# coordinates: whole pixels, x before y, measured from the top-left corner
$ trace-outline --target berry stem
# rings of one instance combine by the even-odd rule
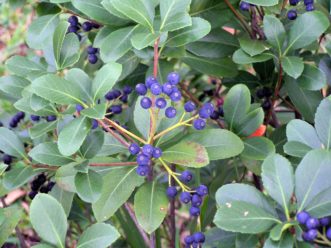
[[[319,242],[322,243],[320,244],[324,244],[327,245],[331,247],[331,241],[330,241],[323,235],[318,231],[318,237],[323,240]],[[315,240],[316,242],[318,241],[316,240]]]
[[[169,225],[170,233],[170,242],[169,247],[171,248],[175,248],[176,240],[176,224],[175,207],[175,199],[171,199],[170,202],[169,218],[170,222],[170,227]],[[176,168],[177,167],[173,164],[171,164],[171,169],[175,174]],[[170,186],[175,186],[175,181],[172,177],[170,184]]]
[[[125,138],[126,136],[126,139],[130,141],[132,143],[134,143],[134,140],[128,135],[120,130],[118,130],[113,124],[113,122],[109,122],[110,119],[106,118],[105,121],[109,123],[108,124],[112,126],[113,128],[117,129],[118,133],[119,131]]]
[[[92,163],[88,165],[92,166],[96,166],[94,167],[101,166],[134,166],[138,164],[135,162],[114,162],[112,163]]]
[[[97,120],[99,124],[100,125],[108,132],[117,140],[123,145],[126,147],[129,147],[129,144],[123,139],[107,126],[103,121],[99,120]]]

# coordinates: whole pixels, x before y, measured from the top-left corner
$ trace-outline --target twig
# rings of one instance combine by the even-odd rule
[[[175,248],[176,244],[176,230],[175,213],[175,199],[171,199],[170,202],[170,213],[169,217],[170,221],[170,228],[169,226],[170,232],[170,248]],[[173,163],[171,166],[172,171],[174,172],[176,171],[176,167]],[[175,185],[175,182],[173,178],[171,178],[171,186]]]
[[[97,120],[100,125],[108,132],[117,140],[123,145],[127,147],[129,146],[127,142],[118,135],[106,125],[103,121],[99,120]]]

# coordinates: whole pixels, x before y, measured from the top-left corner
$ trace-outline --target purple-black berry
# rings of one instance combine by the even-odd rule
[[[150,158],[153,156],[154,147],[152,146],[153,145],[147,144],[143,146],[142,149],[142,153]]]
[[[190,171],[186,170],[187,171],[183,171],[180,176],[180,180],[183,182],[188,183],[193,179],[193,175]]]
[[[191,203],[192,201],[192,206],[196,207],[200,207],[202,203],[202,199],[198,194],[194,194],[192,197]]]
[[[138,94],[141,95],[145,95],[147,93],[147,89],[146,85],[145,85],[141,83],[140,83],[138,84],[137,84],[135,89]]]
[[[196,108],[196,106],[194,102],[190,101],[189,101],[184,104],[184,108],[186,112],[191,112],[195,110]]]
[[[250,7],[250,4],[244,1],[243,0],[240,4],[240,6],[239,6],[242,11],[248,11]]]
[[[162,92],[162,86],[158,83],[153,83],[150,88],[152,94],[158,96],[156,95],[160,95]]]
[[[76,106],[76,110],[77,112],[81,112],[84,108],[82,105],[78,104]]]
[[[306,222],[306,227],[309,229],[314,229],[318,228],[320,224],[318,219],[316,218],[310,217],[312,218],[309,218]]]
[[[193,234],[194,242],[200,243],[204,243],[205,241],[205,235],[201,232],[197,232]]]
[[[196,189],[196,193],[200,196],[202,197],[208,194],[208,190],[207,186],[203,185],[201,185]]]
[[[319,221],[321,226],[328,226],[329,225],[331,221],[330,217],[322,217],[324,218],[320,218]]]
[[[32,121],[38,122],[40,120],[40,116],[35,115],[31,115],[30,117]]]
[[[129,152],[133,155],[136,155],[140,152],[140,148],[138,144],[134,143],[133,143],[129,146],[128,150],[129,148]]]
[[[37,191],[31,191],[31,193],[30,191],[28,195],[31,200],[33,200],[38,193]]]
[[[147,176],[150,170],[149,166],[138,166],[136,170],[137,174],[141,176]]]
[[[96,129],[98,127],[98,123],[97,120],[93,119],[92,121],[92,125],[91,129]]]
[[[171,199],[174,199],[176,196],[178,192],[176,187],[175,186],[172,186],[168,187],[166,192],[168,197]]]
[[[200,119],[197,119],[193,121],[193,125],[196,130],[200,130],[204,129],[206,125],[206,121],[202,119],[198,118]]]
[[[329,227],[326,232],[326,236],[330,241],[331,239],[331,227]]]
[[[200,215],[200,208],[192,206],[189,211],[191,216],[195,216],[195,217]]]
[[[50,115],[46,117],[46,121],[49,122],[55,121],[57,118],[55,115]]]
[[[174,72],[173,72],[169,74],[168,73],[167,79],[170,84],[175,85],[179,83],[180,79],[180,75],[178,73]]]
[[[12,162],[12,157],[10,155],[6,154],[4,154],[2,159],[5,164],[10,165]]]
[[[145,109],[149,109],[152,105],[152,102],[150,98],[148,97],[143,97],[140,102],[141,107]]]
[[[89,46],[87,49],[87,53],[90,54],[94,54],[98,53],[98,48],[92,47],[93,46]]]
[[[305,235],[305,239],[308,241],[312,241],[316,239],[318,235],[318,231],[315,229],[310,229],[312,230],[308,230]]]
[[[139,154],[136,159],[138,165],[143,166],[148,166],[150,162],[150,158],[147,156],[143,154]]]
[[[150,76],[146,79],[145,83],[147,87],[147,88],[151,88],[152,84],[157,83],[158,83],[157,79],[155,77],[151,76]]]
[[[86,32],[88,32],[92,30],[93,26],[91,22],[84,22],[82,25],[82,29]]]
[[[168,107],[167,109],[166,107],[165,114],[167,118],[174,118],[176,116],[177,112],[175,108],[173,107]]]
[[[156,107],[160,109],[164,109],[166,107],[167,103],[165,99],[161,97],[155,100],[157,101],[155,103]]]
[[[122,113],[122,105],[114,105],[109,108],[110,112],[114,114],[118,114]]]
[[[162,88],[162,92],[167,95],[169,96],[172,92],[173,91],[173,87],[172,84],[169,83],[169,82],[165,82],[167,83],[163,84]]]
[[[79,23],[77,16],[73,16],[75,15],[71,16],[68,18],[68,22],[72,25],[78,25]]]
[[[90,64],[96,64],[98,60],[98,57],[94,54],[89,54],[88,56],[88,60]]]
[[[80,28],[78,26],[74,25],[70,25],[68,28],[68,33],[77,33],[78,32]]]
[[[194,242],[194,240],[193,235],[188,235],[190,236],[186,236],[184,240],[185,244],[189,246]]]
[[[170,98],[173,102],[177,102],[181,100],[182,96],[179,90],[178,91],[176,90],[172,90],[174,91],[170,94]]]
[[[299,223],[303,225],[305,225],[307,221],[310,217],[309,213],[305,211],[300,211],[302,212],[297,213],[296,218]]]
[[[188,192],[182,192],[180,195],[180,201],[185,204],[188,204],[191,200],[191,194]]]
[[[159,148],[154,148],[153,155],[154,158],[160,158],[162,155],[162,150]]]
[[[297,14],[296,10],[292,9],[293,10],[289,10],[287,14],[288,19],[291,20],[295,20],[297,18]]]
[[[125,87],[124,85],[123,92],[123,93],[128,95],[132,93],[133,90],[131,86],[126,85]]]
[[[307,4],[306,7],[306,11],[313,11],[315,9],[314,4]]]
[[[295,6],[297,5],[299,1],[297,0],[289,0],[290,5]]]

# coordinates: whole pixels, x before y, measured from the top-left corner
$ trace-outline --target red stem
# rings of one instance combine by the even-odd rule
[[[101,166],[133,166],[138,164],[135,162],[114,162],[112,163],[92,163],[88,165],[92,166],[96,166],[94,167]]]
[[[127,147],[129,147],[129,144],[123,139],[107,126],[103,121],[99,120],[97,120],[100,125],[108,132],[117,140],[122,144]]]
[[[116,126],[112,124],[112,123],[109,119],[105,118],[104,120],[110,125],[114,128],[129,140],[130,142],[135,143],[135,141],[129,136],[121,130],[117,128],[116,127]]]

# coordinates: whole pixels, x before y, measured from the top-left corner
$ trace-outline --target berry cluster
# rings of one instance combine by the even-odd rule
[[[136,156],[136,160],[138,165],[136,170],[138,175],[143,176],[147,176],[151,170],[152,158],[160,158],[162,155],[162,150],[149,144],[144,145],[143,147],[139,147],[139,145],[135,143],[132,143],[129,147],[128,149],[130,153],[131,154]]]
[[[52,181],[48,181],[47,183],[47,178],[44,174],[40,174],[31,182],[30,187],[31,185],[31,190],[28,195],[31,200],[40,192],[41,193],[46,193],[46,194],[51,191],[55,184],[56,183]]]
[[[110,91],[105,95],[105,99],[109,101],[116,101],[118,100],[122,102],[122,103],[126,103],[128,102],[128,98],[130,94],[131,94],[133,90],[131,86],[126,85],[122,90],[122,91],[115,89]],[[115,113],[118,114],[120,114],[119,113]],[[121,113],[122,111],[119,112]]]
[[[88,57],[87,57],[90,64],[96,64],[98,60],[98,58],[97,54],[99,53],[99,49],[92,46],[89,46],[87,49]]]
[[[21,120],[23,120],[25,116],[25,113],[23,112],[19,112],[15,114],[11,119],[9,123],[9,126],[12,128],[16,128]]]
[[[272,90],[268,87],[264,87],[259,89],[258,89],[256,93],[257,98],[262,99],[263,99],[262,105],[261,105],[264,110],[267,111],[271,108],[272,103],[270,99],[270,98],[272,95]]]
[[[314,242],[321,235],[323,235],[320,233],[324,231],[322,230],[326,230],[325,235],[327,239],[331,240],[331,217],[327,217],[321,218],[320,219],[312,217],[309,213],[305,211],[300,211],[302,212],[297,213],[296,218],[299,223],[305,227],[305,231],[303,232],[302,237],[305,241],[310,242]]]
[[[303,2],[305,6],[306,11],[313,11],[315,9],[314,4],[314,0],[303,0]],[[298,14],[296,9],[292,9],[288,11],[287,16],[289,20],[294,20],[296,19]],[[291,6],[297,6],[300,2],[302,0],[290,0],[289,2]]]
[[[50,116],[43,117],[47,122],[52,122],[56,120],[58,118],[54,115],[48,115]],[[41,117],[36,115],[30,115],[30,119],[35,122],[39,122],[41,118]]]
[[[199,247],[199,244],[201,244],[205,242],[205,235],[201,232],[197,232],[193,234],[185,237],[185,244],[187,248],[193,247],[195,248]]]

